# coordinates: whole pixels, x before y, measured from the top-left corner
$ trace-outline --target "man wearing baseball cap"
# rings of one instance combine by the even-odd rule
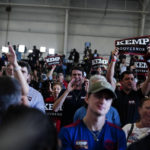
[[[109,110],[110,107],[114,98],[116,98],[116,93],[115,95],[114,90],[110,84],[106,81],[94,80],[90,80],[89,83],[89,87],[87,96],[85,100],[88,105],[86,116],[82,119],[84,120],[79,120],[73,124],[66,126],[62,128],[59,134],[59,138],[61,139],[62,145],[62,150],[75,150],[80,149],[99,150],[126,150],[126,140],[124,132],[118,127],[113,124],[109,123],[105,118],[106,115]]]

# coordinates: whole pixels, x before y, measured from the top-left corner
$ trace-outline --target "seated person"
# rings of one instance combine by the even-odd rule
[[[87,96],[85,100],[88,105],[87,110],[87,112],[83,120],[79,120],[76,122],[62,128],[59,134],[59,138],[61,139],[62,145],[62,150],[76,150],[80,149],[99,150],[110,150],[108,149],[115,150],[126,150],[126,140],[124,132],[118,127],[113,124],[109,123],[106,119],[106,115],[109,110],[113,100],[116,96],[112,87],[107,81],[100,81],[96,80],[95,82],[89,82],[89,87]]]
[[[128,147],[127,150],[149,150],[150,146],[150,135],[147,136],[140,140],[136,142],[135,142]]]
[[[121,126],[120,122],[120,118],[118,112],[115,108],[111,106],[107,114],[106,113],[106,117],[107,121],[108,121],[118,126]],[[85,105],[79,108],[75,113],[74,118],[74,122],[80,119],[80,120],[83,119],[83,118],[86,114],[87,104],[85,101]],[[94,75],[90,78],[90,82],[94,82],[92,81],[96,82],[97,80],[102,81],[107,81],[105,77],[101,75]]]
[[[150,97],[145,97],[145,99],[144,97],[140,103],[138,110],[140,115],[140,121],[137,122],[133,124],[128,124],[123,127],[123,129],[126,135],[127,141],[127,143],[128,147],[130,144],[135,142],[141,139],[149,134],[150,134]]]

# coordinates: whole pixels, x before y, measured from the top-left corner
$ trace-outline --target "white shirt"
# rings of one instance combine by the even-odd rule
[[[127,144],[128,147],[131,143],[138,141],[138,140],[143,138],[149,134],[150,134],[150,127],[148,128],[149,127],[145,128],[138,128],[136,125],[136,123],[134,123],[134,127],[131,134],[128,139]],[[124,131],[127,139],[128,136],[129,130],[130,132],[131,126],[133,124],[128,124],[126,125],[122,128]]]

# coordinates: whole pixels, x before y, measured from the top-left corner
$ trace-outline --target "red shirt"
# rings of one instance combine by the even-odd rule
[[[61,110],[57,112],[53,111],[53,109],[52,108],[55,101],[54,97],[52,96],[51,96],[45,99],[45,107],[46,111],[45,109],[47,116],[48,114],[48,117],[54,122],[54,126],[55,125],[58,132],[60,131],[61,124],[61,120],[62,112]]]

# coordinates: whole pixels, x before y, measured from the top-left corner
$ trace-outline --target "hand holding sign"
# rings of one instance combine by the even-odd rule
[[[101,67],[108,64],[108,59],[103,57],[97,57],[93,59],[92,60],[92,66],[93,68],[97,66],[101,66]]]
[[[56,66],[57,65],[52,65],[52,70],[55,70]]]
[[[45,58],[45,60],[48,66],[56,65],[60,65],[62,63],[61,58],[61,56],[59,55],[55,56],[49,56]]]
[[[116,47],[112,52],[112,60],[116,60],[119,52],[119,48]]]
[[[144,60],[138,59],[139,60],[134,60],[134,65],[136,66],[135,71],[138,75],[142,75],[146,76],[145,75],[150,67],[150,44],[149,46],[150,40],[150,36],[143,36],[139,37],[136,37],[119,40],[116,40],[115,42],[115,46],[119,48],[119,54],[124,54],[124,55],[128,54],[129,56],[132,55],[140,56],[144,56]]]

